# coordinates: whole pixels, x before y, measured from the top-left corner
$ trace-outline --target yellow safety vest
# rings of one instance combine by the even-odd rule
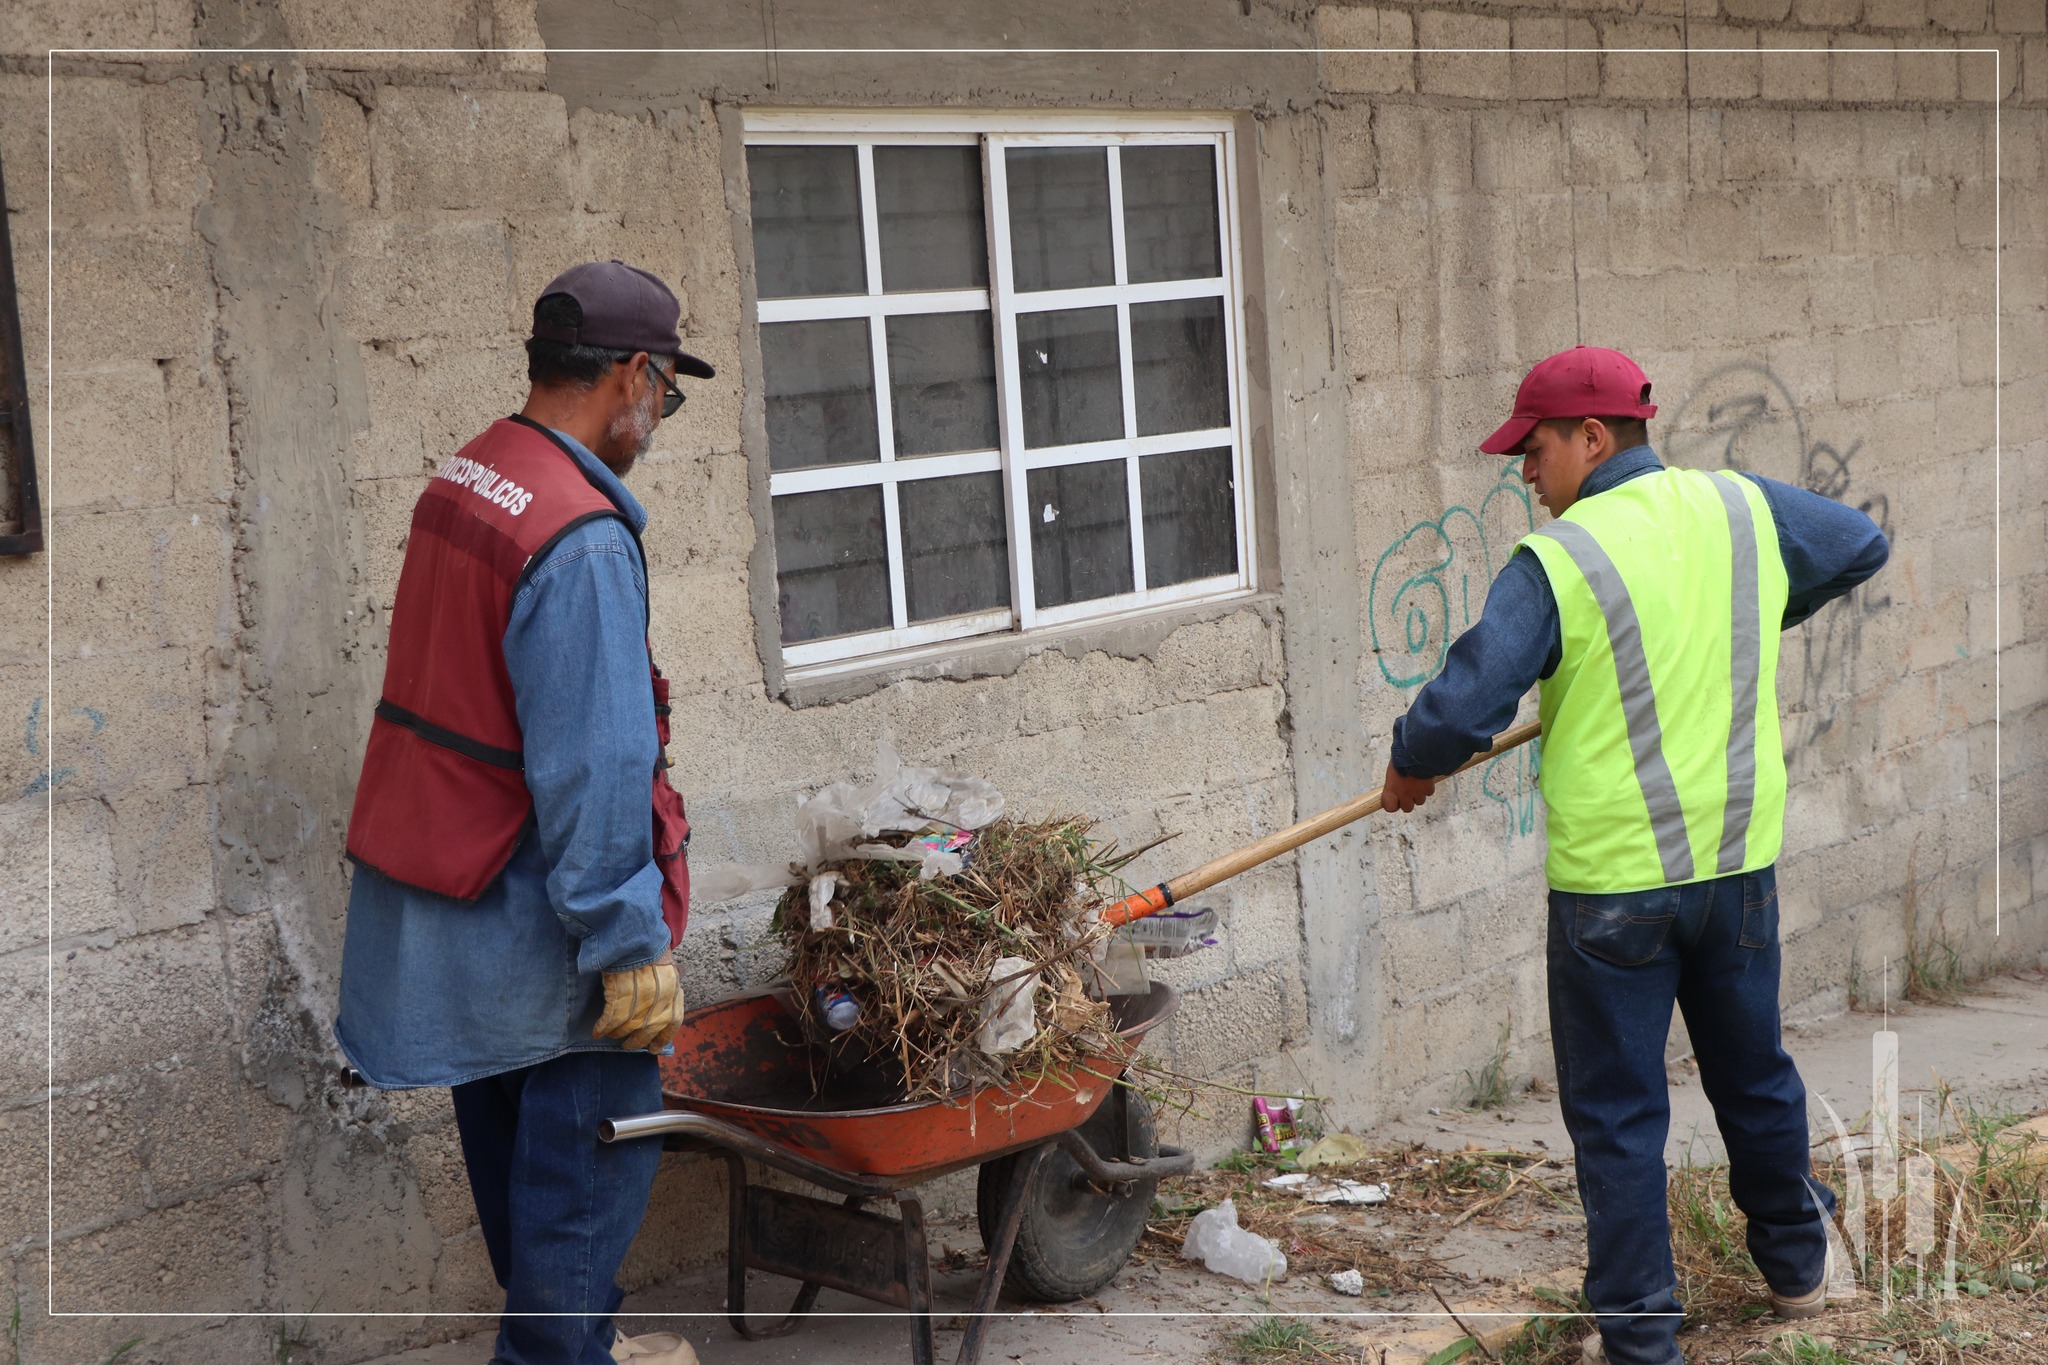
[[[1664,469],[1576,502],[1560,519],[1519,541],[1538,557],[1555,595],[1562,633],[1562,662],[1539,686],[1544,747],[1539,784],[1547,809],[1547,879],[1553,889],[1591,893],[1643,890],[1755,870],[1775,861],[1781,848],[1786,782],[1774,685],[1787,580],[1769,507],[1755,483],[1731,473]]]

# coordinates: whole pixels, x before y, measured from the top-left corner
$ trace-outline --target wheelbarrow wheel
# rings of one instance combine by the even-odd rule
[[[1145,1231],[1157,1179],[1101,1185],[1089,1181],[1071,1157],[1056,1147],[1048,1153],[1028,1193],[1006,1274],[1006,1285],[1017,1297],[1044,1302],[1067,1302],[1085,1297],[1105,1286],[1124,1265]],[[1158,1154],[1153,1114],[1142,1096],[1134,1090],[1127,1092],[1129,1148],[1116,1131],[1120,1107],[1113,1098],[1075,1131],[1104,1159],[1147,1158]],[[983,1246],[993,1245],[1005,1195],[1020,1168],[1021,1157],[1013,1155],[984,1163],[979,1170],[977,1208]]]

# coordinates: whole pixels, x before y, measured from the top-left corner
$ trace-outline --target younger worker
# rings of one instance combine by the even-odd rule
[[[1777,860],[1787,791],[1775,692],[1778,634],[1875,574],[1889,555],[1884,535],[1865,515],[1813,493],[1757,476],[1663,468],[1648,442],[1650,381],[1618,351],[1580,346],[1539,362],[1521,384],[1510,418],[1479,448],[1523,457],[1523,477],[1556,520],[1522,540],[1492,586],[1481,620],[1451,645],[1444,668],[1394,725],[1385,807],[1407,813],[1509,723],[1529,686],[1539,685],[1549,893],[1547,965],[1551,1032],[1564,1121],[1573,1140],[1589,1245],[1585,1295],[1600,1319],[1585,1355],[1628,1365],[1677,1363],[1681,1312],[1669,1239],[1664,1152],[1670,1115],[1664,1053],[1674,1001],[1682,1011],[1730,1162],[1731,1195],[1748,1218],[1747,1244],[1781,1317],[1811,1317],[1825,1306],[1826,1222],[1835,1198],[1810,1177],[1805,1087],[1780,1037]]]
[[[391,619],[387,666],[351,819],[347,849],[356,866],[348,914],[336,1035],[351,1063],[378,1088],[449,1086],[484,1242],[506,1299],[492,1365],[681,1365],[695,1358],[678,1338],[615,1338],[616,1271],[645,1214],[661,1144],[598,1142],[600,1120],[661,1108],[658,1061],[683,1017],[673,953],[687,914],[686,820],[666,774],[667,684],[649,660],[645,512],[620,480],[682,400],[673,375],[712,378],[711,366],[681,351],[676,296],[653,275],[615,261],[574,266],[542,290],[527,351],[531,389],[521,413],[495,421],[429,478],[415,509]]]

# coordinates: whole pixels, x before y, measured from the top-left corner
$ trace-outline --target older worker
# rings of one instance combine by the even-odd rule
[[[666,775],[667,685],[649,659],[645,513],[621,480],[682,400],[675,376],[712,377],[712,367],[681,349],[677,298],[655,275],[615,261],[574,266],[541,291],[527,348],[530,391],[521,413],[494,422],[430,477],[415,509],[390,626],[390,649],[348,834],[356,869],[348,915],[336,1036],[352,1064],[379,1088],[449,1086],[484,1240],[506,1300],[493,1365],[600,1365],[693,1360],[677,1339],[617,1339],[610,1317],[622,1297],[614,1275],[646,1211],[659,1144],[600,1145],[595,1128],[604,1117],[661,1107],[657,1059],[682,1020],[683,999],[671,955],[687,918],[686,819]]]

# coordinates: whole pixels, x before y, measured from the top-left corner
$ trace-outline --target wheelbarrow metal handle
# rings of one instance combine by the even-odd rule
[[[1158,913],[1177,902],[1383,808],[1384,787],[1330,809],[1157,886],[1132,894],[1102,913],[1102,922],[1117,926]],[[1541,722],[1530,722],[1499,735],[1489,750],[1472,758],[1455,771],[1461,773],[1488,761],[1541,735]]]
[[[1194,1153],[1163,1145],[1155,1156],[1124,1161],[1104,1160],[1078,1132],[1070,1130],[1056,1138],[1060,1147],[1091,1180],[1107,1183],[1124,1183],[1185,1174],[1193,1169]]]
[[[607,1143],[655,1137],[680,1137],[747,1157],[764,1165],[845,1195],[889,1196],[899,1188],[901,1183],[840,1170],[824,1165],[784,1145],[715,1118],[690,1111],[668,1110],[650,1114],[601,1120],[598,1126],[598,1140]]]

